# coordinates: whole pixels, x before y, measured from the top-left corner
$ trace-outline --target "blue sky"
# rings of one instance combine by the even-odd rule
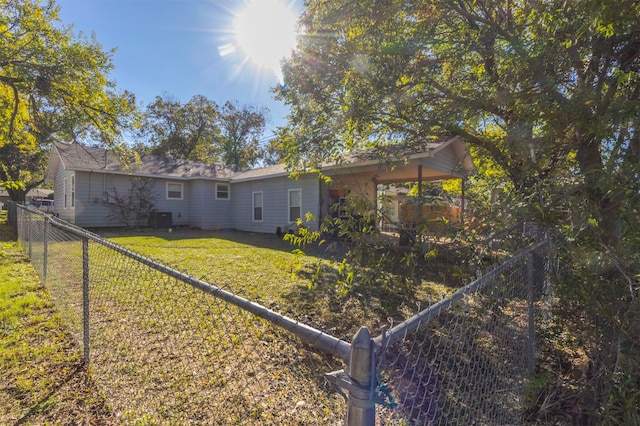
[[[75,33],[81,31],[90,37],[95,34],[96,40],[107,50],[118,48],[113,57],[115,69],[111,74],[119,89],[132,91],[141,103],[148,104],[165,92],[186,103],[195,93],[203,95],[219,104],[236,100],[240,105],[266,106],[271,112],[271,122],[264,136],[269,138],[272,129],[285,123],[286,107],[274,99],[269,89],[279,83],[274,73],[249,64],[242,65],[246,58],[237,51],[223,56],[219,53],[220,47],[232,41],[231,29],[234,18],[243,4],[243,0],[56,0],[60,8],[60,18],[64,24],[73,24]],[[302,0],[286,0],[298,16],[303,10]],[[268,38],[269,34],[258,35]]]

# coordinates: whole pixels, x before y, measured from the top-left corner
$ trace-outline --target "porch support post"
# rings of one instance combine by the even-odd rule
[[[420,165],[418,165],[418,195],[420,202],[420,206],[422,206],[422,192],[423,172],[423,167],[420,163]]]
[[[461,215],[460,219],[461,225],[461,229],[464,229],[465,219],[465,207],[466,202],[465,195],[465,177],[461,178]]]
[[[382,229],[382,221],[378,221],[378,217],[379,213],[378,204],[379,200],[378,193],[378,184],[377,180],[374,175],[372,179],[372,181],[374,185],[374,214],[373,216],[374,226],[376,230],[381,231]]]
[[[416,216],[415,214],[413,219],[419,220],[417,221],[422,222],[423,216],[423,206],[424,202],[423,195],[423,167],[421,164],[418,167],[418,211],[419,212]],[[415,231],[415,224],[413,228]],[[417,232],[415,235],[417,236]]]

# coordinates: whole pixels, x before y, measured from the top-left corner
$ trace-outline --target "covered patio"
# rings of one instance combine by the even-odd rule
[[[321,190],[321,210],[323,214],[338,217],[348,217],[347,199],[351,197],[359,197],[371,206],[371,212],[378,214],[380,189],[381,185],[399,184],[414,182],[418,187],[418,193],[422,194],[423,182],[465,178],[476,171],[472,159],[464,142],[458,136],[439,142],[429,142],[411,152],[404,152],[396,147],[390,147],[358,153],[347,157],[342,164],[323,168],[323,172],[333,180]],[[465,209],[463,200],[461,209]]]

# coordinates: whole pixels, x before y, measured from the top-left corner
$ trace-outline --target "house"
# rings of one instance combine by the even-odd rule
[[[399,182],[459,178],[472,172],[474,167],[465,145],[459,138],[455,137],[439,142],[428,143],[414,152],[401,152],[393,147],[347,155],[340,163],[323,165],[322,172],[332,180],[329,184],[316,173],[302,173],[294,180],[284,165],[279,165],[237,172],[223,166],[170,159],[147,155],[141,157],[139,161],[125,161],[115,151],[75,144],[54,143],[51,152],[45,175],[47,181],[54,184],[56,210],[61,218],[82,227],[124,226],[123,221],[114,220],[109,204],[114,198],[131,190],[135,179],[146,179],[154,195],[153,210],[171,217],[171,226],[187,226],[210,230],[227,229],[267,233],[283,231],[310,212],[316,219],[305,225],[316,230],[320,219],[329,214],[338,214],[332,207],[344,202],[346,194],[362,197],[376,207],[377,184]]]

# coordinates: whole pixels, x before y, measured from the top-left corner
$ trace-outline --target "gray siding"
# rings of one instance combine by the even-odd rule
[[[69,178],[75,174],[73,171],[67,171],[61,167],[57,170],[54,187],[54,200],[55,210],[58,214],[60,218],[71,223],[76,223],[75,218],[75,213],[76,209],[69,206],[65,208],[64,205],[64,183],[65,179]],[[77,178],[76,176],[76,192],[77,190]]]
[[[190,197],[191,214],[190,219],[190,226],[208,230],[215,230],[231,228],[231,205],[234,194],[234,190],[231,186],[229,199],[216,199],[216,182],[200,180],[190,181],[191,192]]]
[[[268,178],[261,180],[233,183],[232,188],[231,205],[232,217],[232,226],[237,230],[266,233],[275,233],[279,226],[283,231],[294,224],[289,222],[288,199],[290,189],[301,189],[302,199],[301,215],[304,217],[307,212],[313,214],[316,220],[305,225],[312,229],[317,229],[319,212],[320,182],[316,175],[310,174],[297,179],[292,179],[285,177]],[[263,222],[253,222],[253,192],[263,192]]]
[[[172,179],[153,179],[153,191],[156,197],[154,211],[171,213],[174,226],[190,226],[209,230],[222,229],[231,227],[230,200],[215,200],[215,182],[207,180],[184,181]],[[105,192],[112,194],[115,190],[120,195],[126,195],[130,188],[132,176],[88,172],[77,172],[76,181],[76,210],[68,209],[63,213],[66,220],[73,219],[78,226],[89,227],[98,227],[123,226],[123,223],[108,218],[111,210],[102,203]],[[181,200],[167,198],[167,186],[169,182],[182,184],[183,196]],[[63,206],[63,186],[61,178],[56,180],[56,194],[60,194],[60,205]],[[139,226],[146,226],[146,223],[140,223]],[[58,182],[61,189],[57,188]]]
[[[174,226],[185,226],[190,224],[191,217],[190,210],[190,197],[193,192],[189,181],[186,181],[174,179],[154,179],[155,185],[155,191],[157,192],[158,196],[155,206],[155,211],[160,212],[166,212],[171,213]],[[182,199],[172,199],[167,197],[167,184],[169,183],[182,184]]]
[[[112,225],[107,222],[106,216],[109,214],[109,208],[102,204],[105,199],[105,193],[114,176],[103,173],[83,172],[76,172],[76,222],[79,226],[86,227],[102,227]],[[124,188],[119,188],[119,193],[123,192]]]
[[[75,216],[76,224],[83,227],[99,227],[122,226],[125,224],[114,219],[109,219],[110,209],[103,203],[108,199],[107,195],[116,193],[120,196],[127,195],[130,189],[131,181],[131,176],[109,174],[93,172],[76,172],[76,207]]]
[[[424,161],[425,166],[446,173],[460,173],[460,170],[458,170],[461,166],[460,159],[456,153],[453,145],[448,145],[435,154],[434,158],[429,158]]]

